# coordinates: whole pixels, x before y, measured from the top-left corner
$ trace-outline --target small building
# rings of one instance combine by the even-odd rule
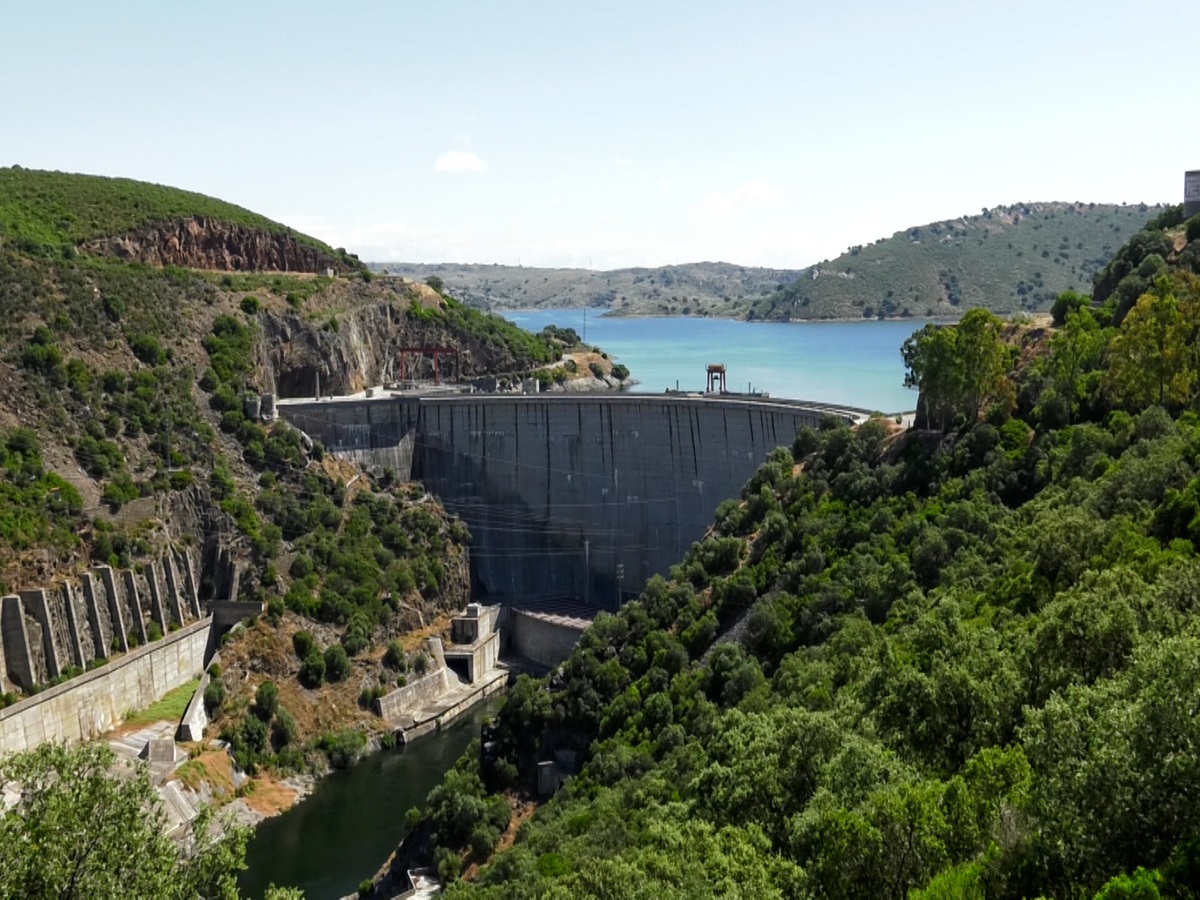
[[[1188,219],[1196,215],[1200,215],[1200,170],[1185,171],[1184,200],[1184,218]]]

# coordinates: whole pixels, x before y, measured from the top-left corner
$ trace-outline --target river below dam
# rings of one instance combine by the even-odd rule
[[[259,825],[247,849],[247,869],[238,881],[245,897],[260,898],[271,883],[301,887],[309,900],[324,900],[353,894],[363,879],[373,876],[397,845],[405,832],[405,814],[410,807],[423,806],[425,797],[479,733],[482,720],[500,707],[501,696],[482,702],[440,732],[419,737],[406,747],[372,754],[348,770],[336,772],[319,782],[311,795],[291,809]]]
[[[586,342],[597,346],[628,367],[638,384],[633,391],[659,393],[667,389],[704,390],[707,363],[726,364],[729,391],[764,391],[773,397],[808,400],[892,412],[915,409],[917,392],[902,385],[905,373],[899,350],[905,339],[926,324],[925,319],[810,322],[750,322],[719,318],[667,317],[615,317],[602,315],[603,310],[578,308],[528,311],[505,311],[500,314],[526,330],[537,332],[549,324],[575,329]]]

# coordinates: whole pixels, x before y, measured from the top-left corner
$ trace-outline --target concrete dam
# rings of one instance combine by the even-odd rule
[[[507,598],[574,597],[601,608],[615,608],[622,599],[637,593],[653,574],[665,574],[708,529],[718,504],[739,494],[744,484],[775,447],[791,444],[797,431],[831,413],[846,421],[862,421],[867,410],[737,395],[559,394],[506,395],[393,392],[385,396],[279,401],[279,414],[337,455],[392,469],[400,479],[419,481],[471,530],[471,568],[477,594]]]

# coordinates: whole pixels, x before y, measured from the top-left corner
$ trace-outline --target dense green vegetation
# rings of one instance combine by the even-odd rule
[[[1090,291],[1094,273],[1162,207],[1069,203],[1042,203],[997,207],[972,216],[915,227],[868,245],[853,247],[839,257],[811,266],[783,289],[749,304],[750,319],[953,317],[979,305],[998,313],[1045,312],[1062,291]]]
[[[237,899],[236,874],[243,869],[249,830],[230,822],[215,830],[211,809],[202,811],[192,826],[191,840],[177,845],[166,833],[163,806],[150,781],[149,768],[140,767],[119,777],[111,770],[115,758],[105,743],[70,747],[49,743],[30,753],[11,755],[0,761],[0,776],[7,784],[20,784],[18,806],[0,810],[0,896],[32,898],[90,898],[128,896],[201,900],[209,898]],[[298,900],[299,892],[271,887],[265,895],[270,900]]]
[[[80,542],[75,529],[80,528],[82,500],[75,488],[43,467],[37,435],[26,429],[17,428],[7,433],[0,433],[0,546],[13,552],[47,545],[63,552],[72,550]]]
[[[494,897],[669,896],[925,897],[1190,897],[1200,890],[1200,720],[1194,714],[1200,683],[1200,334],[1200,284],[1187,243],[1164,257],[1165,266],[1123,317],[1114,298],[1097,308],[1068,296],[1059,306],[1057,331],[1009,330],[983,310],[954,327],[923,330],[905,348],[914,381],[937,395],[931,429],[895,435],[881,419],[851,429],[831,419],[777,450],[680,564],[614,615],[600,614],[569,660],[545,681],[520,680],[491,728],[429,797],[426,819],[442,874],[454,878],[465,859],[488,860],[498,826],[500,792],[533,793],[536,763],[566,751],[577,754],[579,773],[519,831],[516,844],[451,893]],[[1173,247],[1186,231],[1167,223]]]
[[[288,235],[335,258],[340,254],[321,242],[243,208],[201,194],[135,180],[25,169],[18,166],[0,169],[0,235],[26,253],[60,252],[71,257],[76,246],[92,239],[129,233],[147,225],[197,216],[203,216],[272,233]]]

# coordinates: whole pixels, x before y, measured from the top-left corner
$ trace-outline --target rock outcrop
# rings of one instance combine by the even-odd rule
[[[157,266],[173,266],[222,271],[265,271],[319,273],[331,268],[340,273],[349,270],[346,261],[312,244],[300,241],[295,234],[281,232],[277,233],[201,216],[193,216],[185,219],[160,223],[133,233],[100,239],[84,244],[80,249],[87,253],[112,256]]]
[[[407,302],[399,299],[385,300],[381,297],[371,304],[360,303],[321,322],[298,314],[266,313],[260,320],[276,393],[281,397],[315,397],[318,390],[322,396],[353,394],[369,386],[399,380],[399,347],[458,346],[457,362],[461,379],[473,378],[486,373],[502,377],[525,369],[502,342],[464,334],[439,319],[419,319],[407,315]],[[425,379],[432,378],[432,358],[413,355],[408,360],[407,376]],[[444,357],[439,364],[442,379],[453,380],[455,359]],[[355,286],[361,294],[383,293],[372,286]]]

